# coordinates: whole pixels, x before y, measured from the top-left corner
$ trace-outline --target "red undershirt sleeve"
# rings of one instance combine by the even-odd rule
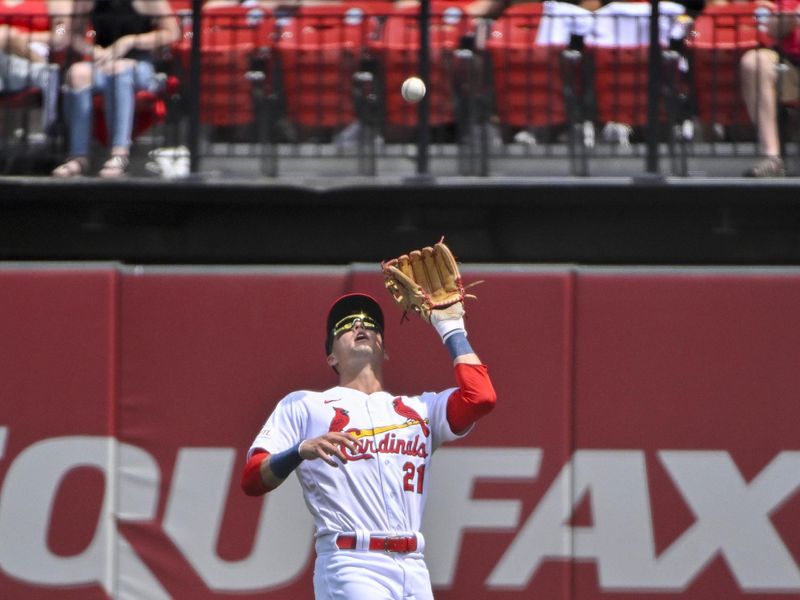
[[[463,433],[479,419],[490,412],[496,404],[496,394],[488,374],[488,369],[484,364],[475,365],[460,363],[455,366],[455,373],[459,388],[450,395],[447,404],[447,419],[452,431],[458,434]]]
[[[269,457],[269,453],[264,450],[256,450],[245,465],[241,482],[241,489],[249,496],[260,496],[266,494],[270,489],[265,484],[261,475],[261,465],[264,460]]]

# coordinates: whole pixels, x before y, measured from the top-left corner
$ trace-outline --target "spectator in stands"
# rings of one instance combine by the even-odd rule
[[[273,4],[277,5],[279,3],[268,0],[206,0],[203,5],[203,8],[223,8],[234,7],[243,5],[247,6],[251,5],[256,6],[263,6],[271,9]]]
[[[10,24],[0,24],[0,51],[36,62],[46,62],[51,49],[57,51],[64,50],[67,46],[69,41],[67,27],[70,20],[73,4],[73,0],[46,0],[43,12],[33,12],[29,14],[24,4],[17,7]]]
[[[92,93],[103,92],[108,129],[111,133],[111,155],[98,174],[105,179],[123,176],[128,170],[136,90],[155,90],[158,84],[153,63],[153,51],[176,42],[180,36],[180,27],[168,0],[75,0],[70,39],[71,47],[86,59],[71,65],[66,74],[66,82],[69,88],[65,95],[64,105],[69,132],[69,159],[53,171],[53,176],[65,178],[86,174],[89,168],[89,150],[93,111]],[[90,28],[94,35],[85,35]]]
[[[499,15],[506,6],[512,3],[507,0],[473,0],[462,7],[465,13],[473,17],[495,17]],[[395,0],[393,4],[396,8],[401,8],[420,5],[418,0]]]
[[[240,6],[247,7],[258,7],[272,11],[279,11],[282,9],[292,9],[301,6],[313,6],[336,5],[341,4],[346,0],[207,0],[203,5],[203,9],[221,9]]]
[[[780,153],[780,141],[778,127],[778,102],[796,101],[800,96],[798,69],[800,62],[800,6],[797,0],[777,0],[777,3],[763,2],[765,13],[759,19],[760,25],[778,44],[778,50],[759,48],[747,51],[741,59],[742,94],[750,116],[757,128],[760,150],[763,158],[743,174],[750,177],[785,177],[785,169]]]
[[[45,12],[27,15],[23,5],[10,24],[0,24],[0,93],[15,93],[31,88],[41,89],[44,100],[45,110],[43,114],[45,127],[55,119],[58,94],[58,66],[48,63],[51,49],[63,49],[67,37],[62,16],[69,7],[69,0],[48,0]]]
[[[604,122],[601,136],[604,141],[628,147],[636,129],[642,129],[646,124],[646,72],[641,68],[640,75],[628,76],[627,84],[610,86],[598,84],[597,94],[598,118]],[[652,7],[650,3],[630,0],[616,0],[605,4],[593,12],[593,26],[584,39],[589,48],[641,48],[649,46]],[[670,0],[662,0],[659,4],[658,34],[661,45],[666,48],[680,43],[687,31],[689,20],[685,16],[686,9],[684,5]],[[616,56],[610,66],[614,72],[633,68],[617,62]],[[611,78],[608,61],[604,69],[598,68],[595,74],[599,82],[601,74]],[[647,68],[643,63],[640,67]]]
[[[13,92],[22,90],[29,86],[46,87],[44,84],[47,77],[47,68],[50,32],[46,31],[25,31],[11,25],[0,25],[0,92]]]
[[[207,0],[203,6],[207,8],[218,8],[243,5],[259,6],[272,10],[298,5],[311,6],[341,3],[345,0]],[[508,5],[515,3],[520,0],[473,0],[466,4],[464,9],[467,14],[476,17],[495,17]],[[401,8],[419,5],[419,0],[393,0],[394,7]],[[523,1],[540,1],[538,0],[522,0]]]

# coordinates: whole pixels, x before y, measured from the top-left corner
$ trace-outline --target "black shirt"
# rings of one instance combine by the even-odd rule
[[[154,30],[153,18],[140,14],[133,6],[132,0],[96,0],[91,15],[93,28],[96,34],[95,42],[102,47],[108,47],[121,37],[132,34],[141,34]],[[132,58],[137,55],[149,56],[148,51],[133,50],[127,55]]]

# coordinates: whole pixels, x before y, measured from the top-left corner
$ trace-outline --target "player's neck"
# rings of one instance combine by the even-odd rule
[[[365,367],[356,371],[348,372],[344,371],[340,373],[339,384],[342,387],[351,388],[366,394],[371,394],[383,390],[383,378],[382,373],[379,368],[377,370],[370,365],[366,365]]]

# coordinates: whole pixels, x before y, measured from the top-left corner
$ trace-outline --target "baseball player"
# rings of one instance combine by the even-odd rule
[[[282,398],[249,449],[241,486],[248,495],[259,496],[276,488],[295,470],[307,505],[314,518],[316,553],[314,584],[316,600],[422,600],[434,597],[423,553],[425,544],[420,528],[427,493],[431,453],[443,443],[464,437],[476,421],[493,409],[497,399],[486,369],[468,343],[463,317],[451,318],[452,312],[430,319],[452,357],[458,387],[436,393],[428,392],[414,396],[396,395],[386,391],[383,384],[384,342],[384,318],[379,304],[367,294],[343,295],[333,305],[327,317],[325,348],[328,363],[338,375],[338,385],[324,391],[296,391]]]

